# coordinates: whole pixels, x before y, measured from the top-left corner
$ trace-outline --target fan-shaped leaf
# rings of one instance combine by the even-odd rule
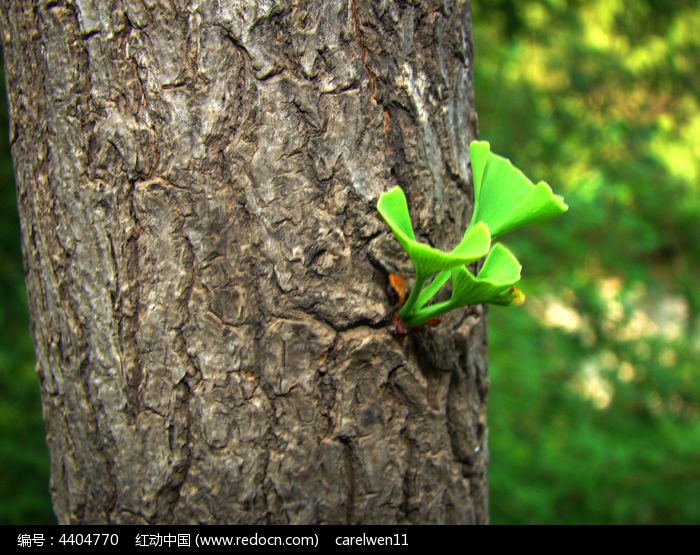
[[[475,205],[472,220],[472,225],[483,221],[487,224],[493,238],[529,223],[538,222],[565,212],[568,208],[562,197],[553,193],[549,185],[543,181],[535,185],[507,159],[491,153],[489,142],[475,141],[470,144],[470,152],[475,194]]]
[[[415,238],[405,196],[402,190],[398,186],[380,195],[377,207],[379,212],[390,228],[401,245],[406,251],[412,262],[417,275],[422,276],[424,280],[435,273],[460,265],[472,263],[486,255],[490,246],[490,235],[486,224],[480,223],[470,227],[460,243],[449,253],[419,242]]]
[[[520,280],[521,266],[513,254],[501,244],[496,244],[491,250],[482,267],[476,277],[463,266],[451,269],[453,283],[452,302],[454,307],[483,303],[502,304],[521,304],[517,302],[522,299],[522,295],[517,288],[513,290],[514,285]]]

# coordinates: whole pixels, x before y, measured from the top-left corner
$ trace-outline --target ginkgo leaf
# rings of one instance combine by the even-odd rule
[[[401,188],[397,186],[381,195],[377,205],[378,211],[392,231],[398,241],[407,253],[413,264],[416,274],[426,278],[435,273],[460,265],[472,263],[486,255],[490,247],[490,235],[487,226],[482,223],[471,226],[458,245],[448,253],[417,241],[412,226],[405,195]]]
[[[547,182],[541,181],[535,185],[507,159],[492,153],[488,141],[475,141],[470,144],[470,153],[475,195],[475,204],[471,224],[486,223],[493,238],[527,224],[541,221],[565,212],[568,208],[562,196],[554,194]]]
[[[506,247],[499,243],[493,247],[476,277],[464,267],[452,268],[453,287],[452,298],[455,307],[473,304],[487,303],[507,305],[512,304],[521,304],[522,294],[512,288],[520,280],[522,267],[516,258]]]

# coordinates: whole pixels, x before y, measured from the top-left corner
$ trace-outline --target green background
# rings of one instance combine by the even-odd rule
[[[533,180],[544,179],[566,198],[570,212],[549,222],[508,235],[504,240],[524,265],[522,288],[529,298],[522,308],[491,308],[489,315],[491,389],[489,403],[491,518],[494,523],[700,523],[700,293],[695,285],[700,281],[700,200],[698,193],[700,174],[700,9],[696,1],[649,0],[633,2],[613,0],[519,2],[506,0],[473,1],[475,58],[474,75],[481,137],[490,141],[494,152],[508,157]],[[0,138],[0,342],[0,523],[53,523],[48,494],[48,461],[30,338],[8,140],[5,132]],[[7,129],[7,113],[3,106],[0,116]]]

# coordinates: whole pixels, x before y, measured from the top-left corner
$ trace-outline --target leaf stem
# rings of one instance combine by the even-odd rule
[[[403,320],[407,328],[413,328],[424,324],[433,318],[441,316],[456,307],[452,299],[449,299],[426,307],[419,310],[409,318]]]
[[[415,306],[426,280],[429,277],[421,273],[416,273],[416,277],[415,282],[407,299],[403,306],[399,309],[398,314],[402,320],[406,321],[411,318],[414,306]]]
[[[449,280],[451,273],[449,270],[444,270],[437,275],[420,293],[416,303],[419,311],[423,307],[438,293],[445,283]]]

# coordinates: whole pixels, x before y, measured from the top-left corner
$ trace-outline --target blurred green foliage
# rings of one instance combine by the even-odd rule
[[[535,227],[505,241],[525,263],[523,288],[530,297],[522,309],[490,310],[490,353],[492,388],[489,401],[491,514],[493,523],[700,523],[700,292],[694,286],[699,280],[700,165],[700,8],[695,1],[669,0],[551,0],[535,2],[508,0],[473,0],[476,98],[482,136],[535,179],[546,179],[572,206],[566,216]],[[54,522],[48,495],[48,459],[30,339],[12,175],[6,134],[0,135],[0,327],[0,523]],[[3,104],[0,123],[7,129],[7,113]]]
[[[0,97],[0,129],[6,130],[0,134],[0,290],[2,297],[0,304],[0,402],[0,524],[39,523],[54,523],[55,519],[51,508],[48,489],[49,469],[48,451],[45,441],[37,376],[34,372],[34,355],[29,329],[29,320],[21,253],[19,227],[12,167],[9,150],[7,101],[3,93]]]
[[[496,523],[700,523],[700,292],[694,286],[700,279],[700,194],[700,5],[694,1],[551,0],[532,2],[474,0],[473,5],[476,100],[481,136],[535,179],[546,179],[570,203],[570,213],[506,241],[524,263],[523,291],[529,296],[522,310],[490,310],[489,351],[492,388],[489,401],[491,518]]]

